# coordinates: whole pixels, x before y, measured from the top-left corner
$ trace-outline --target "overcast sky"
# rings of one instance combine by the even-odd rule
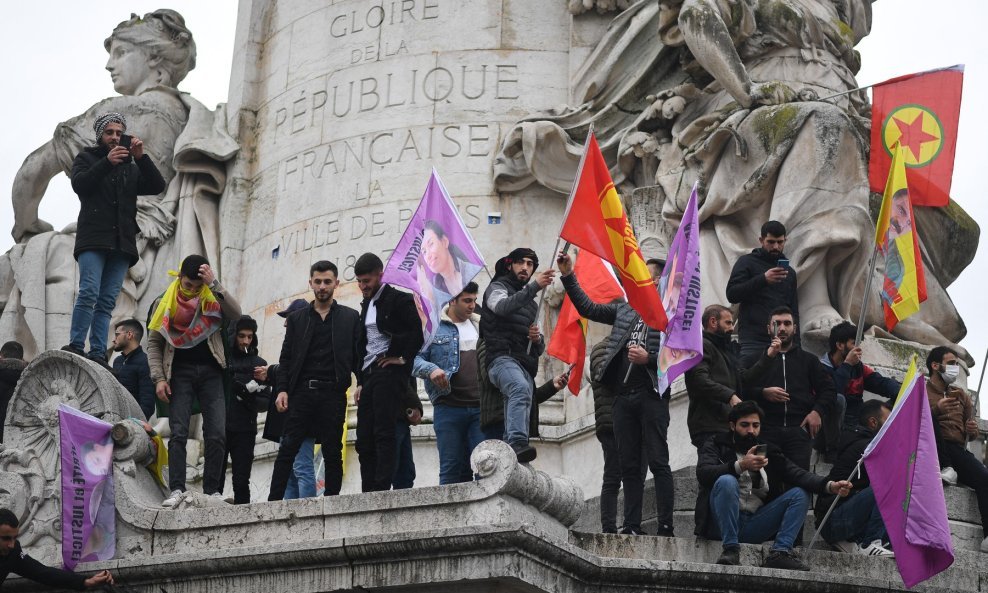
[[[133,1],[122,3],[100,2],[21,2],[0,21],[0,43],[5,56],[6,90],[0,98],[5,129],[0,144],[0,187],[8,196],[15,172],[27,155],[50,138],[56,125],[114,92],[105,65],[107,55],[101,44],[115,26],[132,12],[142,14],[165,6],[182,12],[198,46],[197,66],[180,86],[209,107],[226,100],[234,43],[237,3],[233,0],[182,1],[168,3]],[[988,37],[983,29],[988,6],[983,0],[945,0],[936,4],[925,0],[881,0],[874,5],[873,33],[859,45],[864,65],[857,79],[864,85],[902,74],[960,63],[966,64],[965,85],[952,195],[982,227],[988,222],[988,198],[984,189],[986,182],[978,173],[988,170],[978,139],[988,136],[988,119],[977,115],[977,105],[988,105]],[[975,388],[988,343],[988,321],[978,313],[977,302],[983,298],[988,272],[988,248],[982,248],[974,261],[949,290],[968,327],[969,337],[963,342],[978,362],[970,387]],[[41,208],[41,217],[60,229],[76,219],[78,204],[65,176],[59,175],[51,184]],[[11,247],[12,211],[9,198],[0,199],[0,254]],[[566,0],[532,0],[546,2]]]

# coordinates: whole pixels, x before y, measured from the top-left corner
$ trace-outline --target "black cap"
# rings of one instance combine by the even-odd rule
[[[292,301],[288,307],[284,310],[277,313],[280,317],[286,318],[292,313],[300,309],[307,307],[310,303],[304,299],[300,298]]]

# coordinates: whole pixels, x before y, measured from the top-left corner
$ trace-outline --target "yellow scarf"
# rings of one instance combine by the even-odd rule
[[[203,341],[220,327],[219,323],[222,319],[221,307],[215,296],[207,285],[203,284],[197,294],[188,292],[181,287],[180,278],[176,278],[164,292],[148,324],[148,330],[160,332],[173,347],[190,348]],[[192,319],[184,331],[179,331],[172,327],[171,321],[179,311],[179,293],[186,299],[198,297],[198,306]],[[178,276],[177,272],[169,271],[169,275]]]

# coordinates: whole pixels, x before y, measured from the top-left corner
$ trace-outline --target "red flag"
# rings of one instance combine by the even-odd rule
[[[893,147],[897,141],[905,148],[905,163],[910,194],[914,205],[942,207],[948,205],[957,137],[963,78],[963,65],[899,77],[873,86],[873,95],[869,180],[871,191],[882,192],[886,184],[886,177],[891,165]]]
[[[582,381],[586,351],[587,319],[581,317],[567,295],[564,299],[557,322],[547,349],[548,354],[572,366],[568,383],[569,390],[574,395],[578,395]],[[581,251],[573,267],[581,287],[591,300],[598,303],[608,303],[625,295],[613,274],[609,271],[601,259],[588,251]]]
[[[657,289],[652,279],[595,137],[591,132],[588,139],[585,153],[560,235],[565,240],[613,264],[617,268],[629,304],[638,312],[649,327],[660,331],[665,329],[667,320]]]

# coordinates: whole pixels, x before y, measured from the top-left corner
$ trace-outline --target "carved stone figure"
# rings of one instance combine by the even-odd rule
[[[222,105],[214,112],[175,88],[195,65],[195,43],[180,14],[171,10],[158,10],[140,17],[136,15],[118,25],[104,43],[109,56],[106,66],[119,96],[107,98],[57,126],[52,138],[28,156],[16,175],[11,193],[15,216],[13,235],[18,243],[0,264],[1,335],[20,340],[30,354],[65,343],[76,283],[73,251],[75,224],[56,234],[50,224],[38,218],[38,208],[50,180],[60,172],[69,173],[74,156],[93,143],[92,123],[96,115],[110,110],[126,115],[130,129],[139,134],[169,186],[162,195],[138,198],[138,247],[142,259],[129,270],[113,317],[144,316],[147,303],[157,295],[157,284],[168,278],[164,272],[187,253],[201,253],[219,263],[219,230],[218,198],[226,183],[226,162],[237,150],[237,144],[226,132],[226,114]]]
[[[583,104],[531,117],[519,123],[506,137],[494,171],[501,190],[517,191],[535,182],[567,193],[591,122],[627,201],[635,188],[650,186],[646,194],[639,194],[660,217],[667,244],[675,231],[693,183],[699,181],[704,303],[726,303],[726,282],[735,259],[757,245],[760,224],[772,218],[783,222],[789,231],[786,250],[800,278],[799,297],[803,332],[823,337],[839,319],[858,319],[873,234],[873,203],[868,191],[867,165],[870,107],[863,92],[855,90],[860,58],[854,47],[871,29],[871,0],[665,0],[661,2],[639,1],[617,16],[575,77],[574,94]],[[926,261],[929,300],[920,313],[896,326],[895,336],[926,344],[957,343],[967,331],[944,289],[972,259],[979,235],[976,224],[955,203],[944,209],[916,208]],[[867,320],[882,326],[881,304],[873,297]],[[633,218],[646,219],[638,203]],[[938,233],[947,225],[954,233]]]

